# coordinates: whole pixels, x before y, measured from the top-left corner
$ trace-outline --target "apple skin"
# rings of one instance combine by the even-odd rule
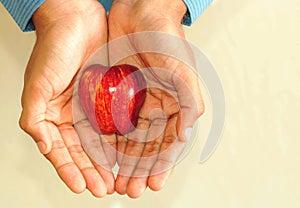
[[[100,134],[113,134],[124,135],[133,130],[137,125],[140,110],[146,98],[146,81],[141,71],[137,67],[127,64],[112,66],[110,68],[99,64],[95,64],[85,69],[80,79],[78,89],[79,100],[83,110],[88,118],[94,130]]]

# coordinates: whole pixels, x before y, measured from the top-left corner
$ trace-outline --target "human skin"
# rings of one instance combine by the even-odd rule
[[[170,175],[182,151],[185,146],[187,137],[185,133],[187,129],[191,128],[196,120],[204,111],[204,106],[198,82],[198,78],[186,64],[174,58],[165,55],[154,53],[138,53],[119,62],[118,64],[126,63],[134,65],[140,68],[147,68],[144,72],[148,84],[159,87],[157,88],[148,89],[145,103],[140,112],[137,129],[144,130],[144,134],[132,132],[128,137],[118,136],[110,141],[118,150],[117,158],[116,159],[120,167],[119,173],[116,179],[116,191],[120,194],[126,194],[133,198],[139,197],[146,190],[147,186],[156,192],[161,189]],[[116,0],[113,4],[108,17],[109,36],[109,42],[126,35],[134,33],[149,31],[164,32],[177,37],[184,39],[184,34],[181,25],[182,19],[187,10],[186,6],[182,0],[150,0]],[[175,151],[170,151],[165,155],[161,154],[170,148],[172,145],[176,147]],[[188,47],[182,47],[179,49],[184,51],[182,54],[190,52]],[[133,48],[138,47],[140,43],[135,42],[131,42]],[[159,136],[149,137],[159,131],[163,131]],[[154,40],[149,44],[165,44],[158,41]],[[153,156],[157,156],[149,160],[143,160],[140,158],[149,158]],[[115,52],[110,50],[110,58]],[[136,137],[141,137],[137,140],[131,140]],[[159,68],[164,70],[155,70],[155,68]]]
[[[33,14],[33,19],[36,29],[37,39],[25,72],[24,81],[24,87],[22,97],[22,106],[23,110],[20,119],[20,126],[25,131],[35,140],[42,154],[52,163],[60,177],[71,190],[76,193],[80,193],[87,189],[97,197],[101,197],[108,193],[114,193],[114,178],[111,172],[96,164],[86,154],[83,150],[78,136],[73,126],[72,107],[72,99],[76,74],[87,59],[95,50],[107,42],[107,24],[106,13],[103,7],[95,0],[48,0]]]
[[[53,165],[64,182],[74,193],[80,193],[87,189],[96,197],[101,197],[116,190],[119,194],[126,194],[133,198],[139,197],[146,190],[147,186],[156,191],[161,189],[169,176],[186,141],[185,130],[193,126],[195,120],[205,111],[197,79],[188,66],[175,59],[161,55],[148,53],[131,56],[117,64],[127,63],[143,68],[148,67],[150,73],[144,73],[148,80],[152,80],[156,86],[171,85],[171,94],[167,91],[154,89],[148,90],[145,103],[140,112],[138,125],[138,129],[142,129],[150,135],[154,121],[164,121],[158,127],[164,131],[159,137],[142,142],[131,140],[135,132],[127,139],[121,136],[109,135],[98,135],[94,133],[87,120],[81,125],[88,129],[94,142],[101,139],[103,149],[98,149],[108,166],[112,168],[117,161],[120,166],[120,170],[116,180],[107,166],[97,163],[82,149],[83,143],[93,144],[93,142],[85,142],[85,138],[79,137],[80,131],[73,129],[74,120],[72,110],[72,100],[75,79],[79,70],[94,51],[106,43],[128,34],[137,32],[150,31],[165,32],[183,38],[184,34],[181,27],[181,20],[187,8],[182,0],[124,0],[114,1],[107,21],[105,9],[95,0],[47,0],[34,14],[33,19],[37,34],[37,40],[25,72],[22,99],[22,112],[19,125],[36,141],[40,150]],[[159,157],[160,153],[168,149],[172,143],[178,143],[178,150],[167,156],[173,159],[162,165],[163,158]],[[127,156],[132,156],[136,158],[154,156],[158,158],[149,164],[139,163],[135,160],[131,161]],[[166,117],[151,118],[152,109],[159,109]],[[142,168],[145,175],[141,177],[137,174]],[[164,71],[154,71],[154,67],[165,69]],[[151,74],[156,74],[156,79],[152,79]],[[157,169],[162,169],[162,173],[158,173]]]

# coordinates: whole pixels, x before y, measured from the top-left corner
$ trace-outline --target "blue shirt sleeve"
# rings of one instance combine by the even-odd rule
[[[213,0],[184,0],[184,1],[186,5],[188,10],[186,14],[183,19],[183,21],[182,23],[189,26],[193,24],[195,21],[204,11],[210,4]]]
[[[32,20],[32,16],[34,12],[38,9],[45,0],[0,0],[0,1],[8,11],[23,31],[30,31],[34,30],[34,25]],[[186,25],[191,25],[200,15],[208,6],[213,0],[184,0],[188,10],[184,18],[182,23]],[[98,0],[104,7],[108,12],[112,4],[113,0]]]
[[[45,0],[0,0],[0,1],[11,15],[19,26],[23,31],[30,31],[34,30],[34,25],[31,18],[33,14],[40,6]]]
[[[0,1],[7,10],[11,15],[20,28],[24,31],[33,31],[35,28],[32,20],[32,16],[37,9],[46,1],[44,0],[0,0]],[[107,11],[109,11],[112,4],[113,0],[98,0],[104,7]]]
[[[103,6],[107,12],[108,11],[109,11],[114,0],[98,0]]]

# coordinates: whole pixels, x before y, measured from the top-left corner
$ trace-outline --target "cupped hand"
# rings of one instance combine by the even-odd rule
[[[87,187],[94,196],[101,197],[108,193],[114,192],[114,178],[112,173],[104,169],[87,156],[83,149],[77,133],[74,129],[73,124],[72,100],[75,78],[80,68],[91,54],[98,48],[107,42],[107,23],[105,11],[101,4],[94,0],[48,0],[34,13],[33,20],[36,28],[37,40],[35,45],[26,70],[24,88],[22,98],[22,105],[23,109],[20,121],[20,125],[37,143],[40,150],[53,165],[61,178],[70,189],[77,194],[83,192]]]
[[[179,49],[182,55],[191,59],[189,63],[193,63],[193,56],[184,41],[184,34],[181,27],[181,22],[187,8],[182,0],[155,0],[151,1],[143,0],[132,1],[128,0],[118,0],[113,3],[108,19],[109,35],[109,41],[117,40],[127,35],[127,42],[122,50],[122,44],[109,48],[109,54],[110,64],[119,64],[124,63],[134,65],[142,69],[148,84],[146,100],[140,112],[138,124],[136,130],[125,136],[118,136],[116,145],[118,151],[117,160],[120,167],[116,181],[116,191],[121,194],[127,194],[133,198],[139,197],[148,186],[153,190],[160,190],[163,186],[182,153],[186,144],[188,133],[196,120],[204,112],[204,106],[198,82],[197,74],[191,69],[193,64],[187,64],[180,60],[185,57],[176,57],[149,51],[141,54],[142,48],[158,48],[166,46],[172,53]],[[136,50],[136,53],[116,63],[114,58],[118,52],[128,50]],[[159,32],[179,38],[174,42],[168,42],[172,39],[161,38]],[[149,36],[145,33],[145,38],[137,38],[131,34],[151,31]]]

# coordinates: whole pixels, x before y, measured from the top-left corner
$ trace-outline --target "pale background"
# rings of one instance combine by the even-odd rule
[[[202,132],[199,139],[188,156],[177,168],[163,190],[157,193],[147,191],[139,200],[132,200],[125,196],[114,195],[99,199],[94,198],[87,192],[81,195],[72,194],[60,180],[52,167],[38,152],[33,142],[18,126],[18,119],[20,112],[20,98],[23,82],[23,73],[35,39],[34,33],[22,33],[4,9],[0,6],[0,155],[0,207],[7,208],[63,208],[67,207],[78,208],[87,207],[128,208],[153,207],[164,208],[201,207],[257,208],[270,207],[300,207],[300,140],[299,136],[300,96],[300,0],[294,0],[238,0],[216,0],[191,28],[185,28],[188,39],[199,47],[213,63],[222,81],[227,102],[226,122],[222,139],[216,151],[208,161],[201,165],[197,163],[202,145],[209,126],[210,109],[207,101],[208,111],[201,120]]]

